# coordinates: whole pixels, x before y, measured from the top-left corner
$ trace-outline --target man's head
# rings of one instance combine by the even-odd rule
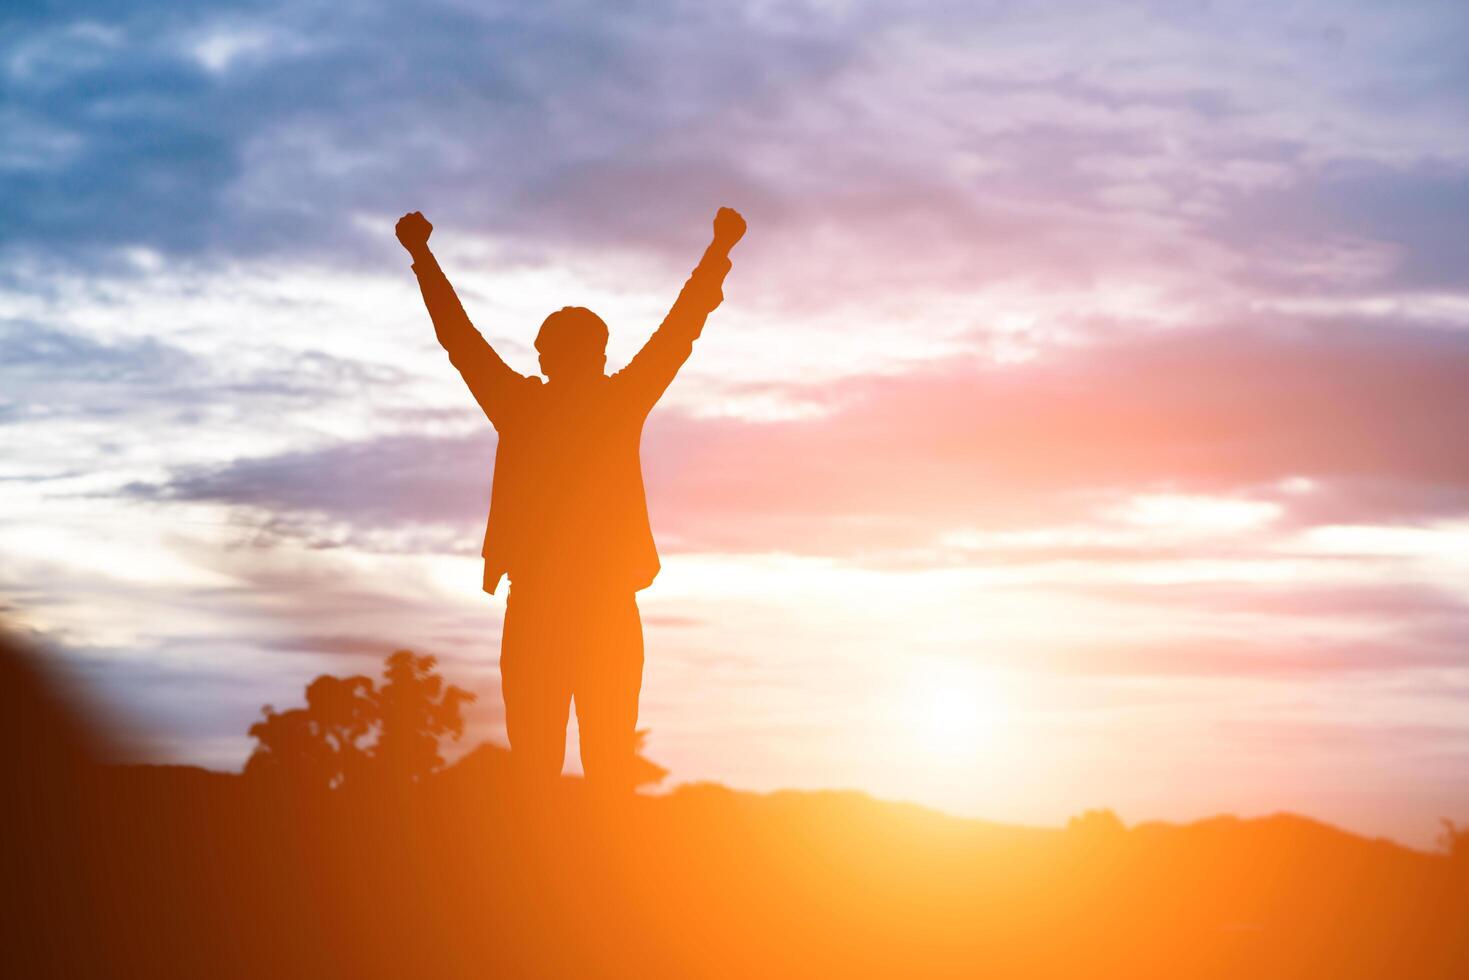
[[[542,372],[550,379],[564,378],[568,380],[603,375],[606,359],[606,346],[609,334],[606,324],[595,313],[583,307],[565,307],[547,316],[535,340]]]

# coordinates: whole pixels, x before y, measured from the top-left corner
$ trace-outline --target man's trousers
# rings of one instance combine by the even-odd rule
[[[522,771],[536,779],[551,779],[560,773],[563,764],[570,703],[575,700],[583,771],[589,782],[610,790],[630,790],[643,661],[643,636],[635,595],[632,590],[581,589],[530,582],[511,582],[504,621],[500,667],[507,732],[512,752]]]

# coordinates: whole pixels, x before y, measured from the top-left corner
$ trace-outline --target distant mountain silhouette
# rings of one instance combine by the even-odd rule
[[[9,720],[0,771],[8,782],[1,849],[7,905],[1,925],[6,976],[157,977],[1219,977],[1457,977],[1469,975],[1469,880],[1463,861],[1359,837],[1301,817],[1215,818],[1184,826],[1154,823],[1127,828],[1104,811],[1082,815],[1067,830],[1017,827],[958,818],[848,792],[743,793],[712,785],[684,786],[665,796],[606,797],[567,777],[528,801],[503,748],[483,745],[457,763],[396,788],[293,792],[289,783],[183,767],[109,765],[65,698],[53,696],[16,651],[0,648],[0,666],[14,683],[0,690],[0,716]]]

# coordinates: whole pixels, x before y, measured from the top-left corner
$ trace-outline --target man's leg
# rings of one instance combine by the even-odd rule
[[[591,786],[616,793],[629,792],[632,788],[632,765],[644,655],[642,629],[634,591],[597,596],[585,607],[586,632],[579,637],[574,688],[583,770]]]
[[[567,641],[565,610],[544,590],[511,583],[503,626],[500,668],[507,734],[515,761],[522,773],[533,780],[548,782],[560,774],[564,760],[567,724],[572,690],[571,649]]]

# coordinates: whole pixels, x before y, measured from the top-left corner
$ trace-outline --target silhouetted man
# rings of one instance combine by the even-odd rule
[[[660,327],[624,370],[605,376],[607,325],[584,307],[566,307],[546,317],[534,342],[545,381],[513,372],[474,328],[426,243],[433,228],[419,211],[399,220],[395,234],[409,253],[439,340],[499,435],[484,548],[484,589],[493,595],[503,575],[511,582],[504,621],[500,666],[507,730],[513,754],[531,774],[549,778],[561,772],[570,702],[576,701],[583,769],[588,779],[614,789],[628,789],[643,668],[643,640],[635,593],[651,584],[660,566],[647,515],[639,451],[643,422],[689,355],[709,313],[720,304],[729,251],[746,231],[742,216],[724,207],[715,215],[713,240]]]

